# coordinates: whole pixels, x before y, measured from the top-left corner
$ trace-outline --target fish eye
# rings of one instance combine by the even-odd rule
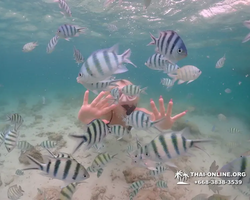
[[[144,154],[147,156],[148,156],[148,153]]]
[[[182,49],[178,49],[178,53],[182,53],[183,50]]]
[[[79,76],[82,77],[83,75],[83,73],[79,73]]]
[[[134,156],[137,157],[137,155]]]
[[[84,177],[88,177],[85,175],[84,173]]]

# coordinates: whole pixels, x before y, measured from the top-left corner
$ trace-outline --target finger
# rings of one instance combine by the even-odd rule
[[[185,115],[186,115],[187,111],[185,111],[181,113],[176,115],[173,117],[172,118],[173,121],[175,121],[179,119]]]
[[[173,103],[172,98],[169,102],[167,109],[166,117],[169,118],[167,117],[171,117],[172,113],[172,111]]]
[[[156,118],[159,116],[159,113],[157,108],[153,100],[151,98],[150,102],[150,106],[151,104],[152,111]]]
[[[84,96],[83,101],[83,105],[88,105],[89,94],[89,90],[86,90]]]
[[[108,107],[104,108],[101,110],[103,114],[105,114],[116,108],[118,105],[119,104],[114,104]]]
[[[162,117],[165,116],[165,111],[164,100],[161,95],[159,99],[159,104],[160,112]]]
[[[105,94],[105,92],[101,91],[103,92],[100,92],[98,96],[93,100],[91,104],[92,106],[96,106],[97,103],[102,99]]]

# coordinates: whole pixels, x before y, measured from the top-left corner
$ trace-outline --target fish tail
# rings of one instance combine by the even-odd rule
[[[129,60],[129,59],[131,55],[131,50],[129,49],[127,50],[121,55],[123,60],[123,62],[128,63],[132,65],[137,68],[138,67]]]
[[[155,45],[156,43],[156,38],[150,33],[149,33],[152,40],[147,46],[151,45]]]
[[[86,27],[77,27],[77,32],[81,33],[85,33],[86,29]]]
[[[148,94],[144,91],[148,88],[146,87],[145,87],[141,89],[141,93],[146,94]]]
[[[27,168],[21,170],[33,170],[35,169],[39,170],[43,170],[44,166],[45,165],[41,163],[37,160],[31,156],[30,155],[26,155],[29,160],[33,162],[33,163],[37,165],[37,167]]]
[[[201,150],[205,153],[210,157],[210,155],[206,152],[204,148],[203,148],[196,144],[201,143],[213,142],[215,140],[209,139],[196,139],[198,140],[193,140],[193,147],[197,148]]]
[[[72,137],[82,139],[82,140],[77,146],[73,152],[72,154],[73,154],[79,149],[82,144],[83,144],[88,140],[86,136],[84,135],[70,135],[70,137]]]

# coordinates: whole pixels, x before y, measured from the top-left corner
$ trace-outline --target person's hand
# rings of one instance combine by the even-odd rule
[[[151,98],[150,103],[153,113],[152,119],[155,121],[156,120],[158,120],[164,117],[166,118],[161,122],[158,123],[160,124],[156,124],[157,127],[163,130],[170,129],[176,120],[177,120],[184,116],[187,112],[187,110],[172,117],[171,118],[172,112],[173,103],[172,99],[170,100],[168,104],[167,111],[165,112],[164,100],[163,100],[162,96],[160,96],[159,101],[160,113],[158,110],[153,100]]]
[[[78,119],[85,124],[87,124],[91,122],[92,120],[100,118],[115,108],[118,105],[110,105],[110,99],[112,99],[111,95],[109,95],[104,98],[106,92],[103,91],[99,93],[99,94],[90,104],[88,103],[89,97],[89,91],[87,90],[84,95],[83,102],[83,104],[80,109],[78,115]]]

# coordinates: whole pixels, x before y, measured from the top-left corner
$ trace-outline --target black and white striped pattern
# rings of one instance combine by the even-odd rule
[[[79,183],[72,183],[68,185],[62,189],[60,193],[60,198],[58,199],[63,200],[71,200],[71,199],[73,195],[76,190],[76,188],[78,184]]]
[[[132,193],[131,191],[129,196],[130,200],[134,200],[132,199],[138,194],[139,190],[137,189],[133,190]]]
[[[59,6],[59,8],[63,10],[62,14],[67,15],[65,16],[70,16],[71,18],[72,14],[71,9],[70,8],[66,2],[65,0],[57,0],[54,2],[58,2]]]
[[[149,173],[151,176],[157,176],[163,173],[167,170],[167,167],[165,166],[156,166],[156,170],[150,170]]]
[[[235,128],[229,128],[228,132],[231,133],[240,133],[241,131],[239,129]]]
[[[117,87],[115,88],[113,88],[110,92],[110,93],[114,99],[114,103],[117,104],[118,104],[121,94],[119,88]]]
[[[78,65],[79,65],[79,64],[84,62],[84,59],[81,53],[78,49],[77,50],[75,46],[74,48],[74,52],[73,55],[75,60]]]
[[[58,37],[57,35],[53,37],[49,42],[47,46],[46,52],[48,53],[52,53],[54,50],[54,49],[58,42],[59,36]]]
[[[60,153],[55,154],[51,152],[48,148],[45,148],[52,157],[53,158],[57,158],[55,159],[59,158],[63,158],[74,159],[72,156],[66,153],[58,152]]]
[[[62,25],[58,28],[57,32],[57,36],[61,37],[62,38],[68,38],[76,36],[80,33],[84,33],[84,30],[87,28],[83,27],[79,27],[75,25],[65,24],[63,25]]]
[[[45,140],[47,141],[43,141],[40,145],[41,146],[44,148],[50,149],[48,148],[54,148],[57,144],[57,142],[49,140]]]
[[[84,167],[84,166],[79,163],[74,159],[70,159],[62,158],[58,159],[50,158],[46,164],[41,163],[28,154],[27,156],[31,162],[37,165],[37,168],[39,170],[43,171],[49,175],[50,177],[71,182],[79,182],[85,180],[90,177],[89,173],[87,171]],[[36,168],[32,167],[34,168],[27,168],[22,170],[32,170],[36,169]]]
[[[35,147],[33,146],[29,143],[26,141],[18,141],[17,146],[17,148],[23,151],[26,151],[31,149]]]
[[[7,133],[3,132],[0,132],[0,146],[1,146],[5,139],[5,134]]]
[[[111,133],[118,137],[117,141],[118,140],[119,140],[123,138],[124,136],[129,135],[131,137],[132,137],[131,133],[127,128],[120,125],[111,125],[109,126],[110,128]]]
[[[14,130],[10,130],[6,133],[4,142],[5,144],[5,146],[8,152],[10,152],[16,147],[18,139],[19,134],[18,134],[17,130],[13,129]]]
[[[23,192],[24,192],[21,187],[20,185],[19,187],[16,185],[12,185],[14,186],[10,186],[7,192],[7,195],[10,200],[17,200],[23,196]]]
[[[156,187],[163,189],[163,188],[167,188],[167,183],[165,181],[159,180],[158,182],[157,180]]]
[[[102,168],[98,170],[97,173],[97,178],[99,178],[102,174],[104,170],[104,168],[103,170]]]
[[[110,133],[108,125],[104,123],[101,119],[96,119],[94,120],[88,124],[86,132],[84,135],[70,135],[70,136],[81,140],[81,141],[74,151],[73,153],[74,153],[79,149],[82,144],[84,144],[84,148],[85,150],[91,148],[94,144],[101,143],[108,133]]]
[[[78,82],[89,83],[94,83],[102,81],[111,76],[114,74],[123,73],[129,70],[126,67],[121,64],[125,63],[129,63],[135,66],[136,67],[129,59],[129,58],[131,54],[131,50],[129,49],[125,51],[122,55],[118,55],[118,45],[114,45],[114,46],[108,49],[99,50],[92,53],[88,59],[84,62],[79,73],[78,78]]]
[[[145,183],[144,181],[140,180],[138,181],[137,181],[131,184],[129,187],[130,190],[140,190],[143,186]]]
[[[177,69],[179,69],[179,66],[175,64],[168,63],[165,67],[164,69],[164,73],[172,73],[176,72]]]
[[[100,169],[105,167],[107,163],[109,163],[117,154],[111,156],[109,153],[102,153],[98,155],[97,155],[93,161],[91,165],[91,168],[94,170],[98,171]]]
[[[167,78],[163,78],[162,77],[161,82],[162,85],[167,87],[168,88],[173,86],[173,84],[172,79]]]
[[[132,85],[127,85],[125,86],[121,89],[122,93],[128,96],[138,96],[141,94],[139,93],[143,93],[146,94],[145,89],[146,91],[147,87],[141,89],[140,86]]]
[[[173,62],[171,63],[175,63],[180,60],[186,57],[187,57],[187,50],[185,45],[183,41],[180,37],[175,31],[169,30],[167,31],[161,31],[159,37],[160,38],[155,38],[151,33],[150,35],[152,39],[152,42],[149,43],[149,45],[154,44],[156,45],[156,52],[163,55],[167,60]]]
[[[224,56],[218,60],[216,64],[216,68],[222,68],[224,65],[226,58],[224,53]]]
[[[154,54],[150,57],[148,59],[146,63],[144,64],[149,68],[155,70],[164,70],[169,62],[166,60],[164,60],[164,56],[160,54],[156,53],[157,54]]]
[[[18,129],[22,124],[24,120],[23,119],[21,115],[17,113],[15,113],[7,117],[7,121],[9,121],[13,124],[15,124],[15,128]]]

